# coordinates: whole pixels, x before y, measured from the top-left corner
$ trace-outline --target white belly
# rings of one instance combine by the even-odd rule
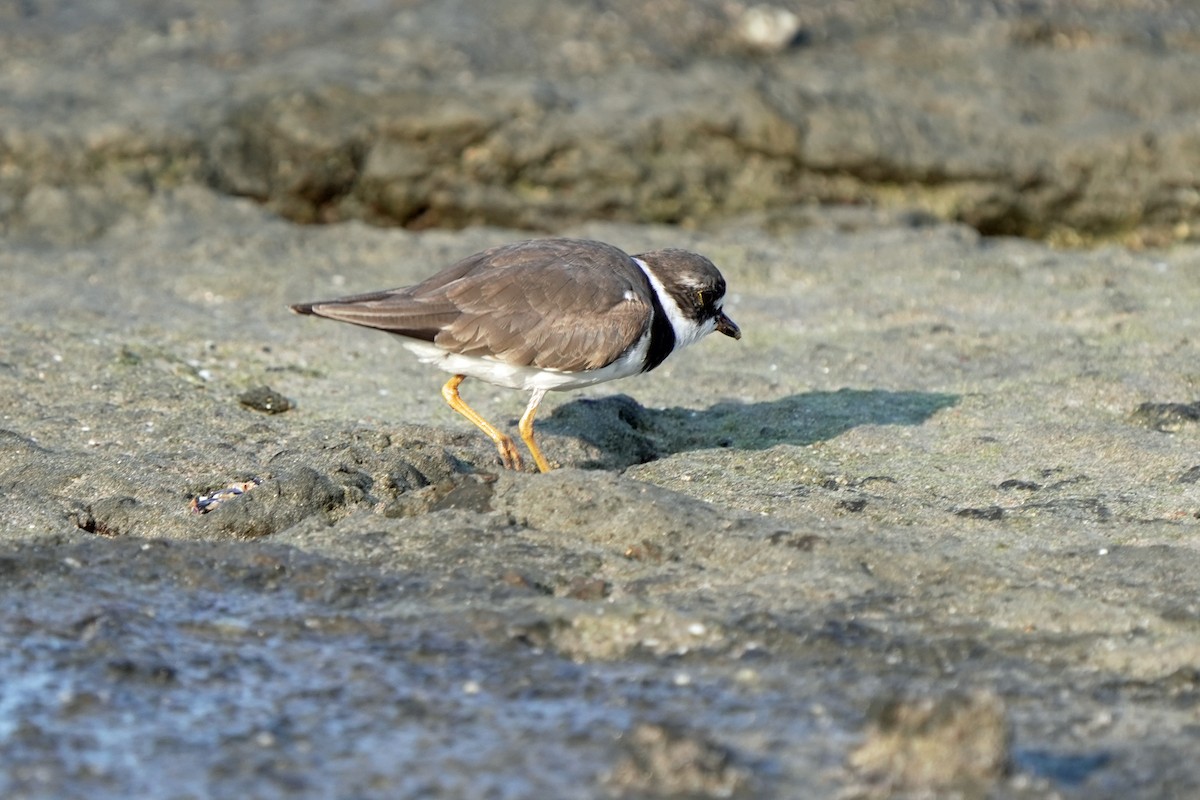
[[[588,386],[632,375],[641,371],[649,344],[648,332],[621,358],[602,368],[586,372],[566,372],[509,364],[494,358],[469,356],[446,352],[429,342],[398,337],[405,348],[414,353],[421,362],[430,364],[449,373],[472,377],[503,387],[526,390],[569,390]]]

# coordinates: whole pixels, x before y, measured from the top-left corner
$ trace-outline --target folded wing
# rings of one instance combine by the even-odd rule
[[[437,344],[451,352],[496,359],[510,364],[571,372],[598,368],[612,362],[636,344],[649,327],[652,311],[647,299],[650,288],[644,274],[624,251],[595,242],[555,239],[506,245],[471,256],[415,286],[292,306],[297,313],[313,314]]]

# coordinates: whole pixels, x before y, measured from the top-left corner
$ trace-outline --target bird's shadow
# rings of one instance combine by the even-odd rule
[[[577,437],[592,445],[592,458],[578,466],[594,468],[622,468],[687,451],[720,448],[760,450],[780,444],[806,445],[836,437],[843,432],[862,425],[918,425],[959,401],[959,394],[843,389],[804,393],[770,401],[750,403],[722,402],[703,410],[679,408],[647,409],[626,395],[577,399],[557,407],[539,427],[547,433]]]

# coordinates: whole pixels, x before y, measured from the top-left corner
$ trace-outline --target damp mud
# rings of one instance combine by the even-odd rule
[[[667,27],[624,7],[598,21],[569,5],[543,17],[452,16],[471,4],[412,4],[375,26],[378,4],[327,13],[303,4],[232,28],[181,2],[115,20],[102,6],[22,19],[2,49],[5,91],[0,316],[0,789],[4,798],[648,797],[1191,797],[1200,792],[1194,742],[1200,715],[1200,425],[1196,412],[1200,249],[1192,239],[1188,107],[1196,27],[1187,15],[1104,3],[1087,21],[1048,3],[1043,27],[952,2],[927,59],[982,49],[976,71],[909,83],[954,92],[1031,49],[1052,87],[1092,64],[1139,64],[1104,115],[1083,91],[1059,110],[1097,123],[1089,150],[1011,172],[1075,124],[1050,112],[1036,80],[970,99],[1026,127],[993,149],[971,133],[993,116],[964,113],[944,139],[911,144],[955,103],[899,102],[892,90],[928,64],[892,30],[901,13],[846,21],[833,3],[739,23],[726,4],[661,4],[683,15]],[[476,250],[546,231],[608,241],[629,252],[679,246],[705,254],[723,270],[741,341],[711,336],[646,375],[545,399],[538,437],[553,473],[503,471],[492,443],[441,401],[442,379],[383,334],[293,316],[289,302],[410,284]],[[483,415],[512,430],[527,398],[471,380],[461,392]],[[1111,245],[1070,251],[1039,240],[1039,226]],[[1122,149],[1136,130],[1141,147],[1182,153],[1170,180],[1150,151]],[[804,65],[813,59],[846,67],[840,94]],[[427,92],[401,96],[385,79],[408,65]],[[463,18],[494,34],[480,53],[459,40]],[[962,190],[954,206],[929,202],[937,184]],[[891,132],[835,145],[834,130]],[[823,102],[796,106],[799,75]],[[627,140],[612,139],[614,114],[632,116]],[[1155,139],[1134,123],[1163,109]],[[71,53],[95,57],[94,75],[81,76]],[[746,86],[741,106],[720,99]]]
[[[572,230],[635,248],[673,244],[707,253],[724,268],[743,341],[708,339],[643,377],[549,398],[540,423],[545,452],[562,467],[545,475],[500,470],[492,444],[440,402],[440,379],[384,336],[289,315],[286,302],[336,287],[400,285],[457,256],[521,234],[502,230],[412,233],[351,224],[304,230],[240,202],[195,189],[162,199],[151,222],[111,233],[87,249],[4,248],[13,270],[5,296],[0,520],[5,678],[1,695],[7,797],[247,794],[259,796],[782,796],[941,790],[1030,797],[1186,793],[1199,784],[1187,752],[1197,706],[1197,425],[1147,425],[1145,403],[1191,403],[1198,250],[1058,252],[1033,242],[987,240],[961,227],[885,225],[774,235],[744,225],[711,233],[606,224]],[[476,382],[463,389],[485,415],[511,427],[524,397]]]

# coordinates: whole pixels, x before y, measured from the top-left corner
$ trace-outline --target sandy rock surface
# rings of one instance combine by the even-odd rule
[[[0,11],[0,275],[0,795],[7,797],[1190,797],[1200,792],[1194,740],[1200,706],[1200,405],[1196,405],[1200,249],[1195,244],[1197,19],[1125,2],[1022,11],[992,4],[744,6],[663,2],[633,4],[356,4],[29,4]],[[708,254],[724,271],[741,342],[713,336],[647,375],[547,399],[538,421],[544,451],[562,467],[547,475],[501,471],[490,443],[439,399],[442,380],[383,335],[289,314],[287,303],[410,283],[467,254],[533,230],[604,239],[632,252],[673,245]],[[526,398],[471,380],[462,392],[484,415],[512,428]],[[1109,246],[1077,251],[991,233],[1055,234],[1058,241],[1109,238]]]
[[[744,4],[715,0],[615,0],[609,3],[345,2],[267,0],[256,4],[69,0],[55,4],[22,3],[0,12],[0,230],[26,239],[81,242],[128,216],[138,218],[156,191],[193,182],[257,200],[290,219],[303,222],[355,219],[420,228],[483,224],[549,230],[591,219],[702,225],[733,213],[783,211],[812,202],[871,203],[966,223],[986,233],[1047,237],[1069,243],[1099,239],[1145,244],[1197,239],[1200,195],[1200,10],[1186,4],[929,2]],[[790,213],[776,224],[794,228]]]

